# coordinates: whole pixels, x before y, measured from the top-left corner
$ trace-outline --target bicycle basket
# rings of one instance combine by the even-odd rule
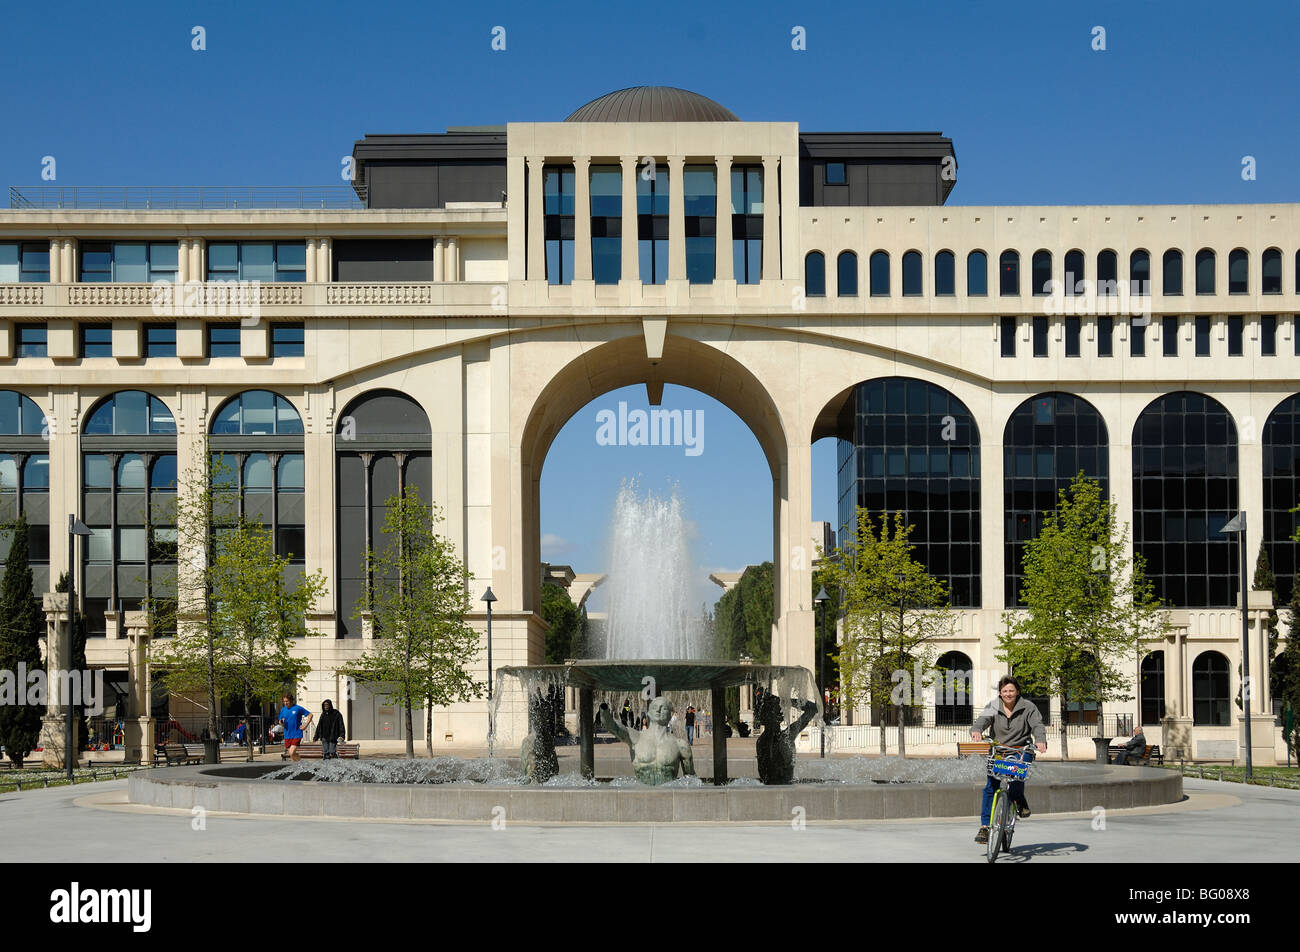
[[[1003,777],[1013,780],[1022,781],[1026,779],[1029,769],[1029,764],[1018,760],[1001,759],[991,755],[987,760],[987,772],[992,776]]]

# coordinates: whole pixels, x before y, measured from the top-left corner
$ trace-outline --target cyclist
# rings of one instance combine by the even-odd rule
[[[1021,686],[1017,679],[1008,675],[1001,678],[998,684],[999,697],[990,702],[981,712],[971,728],[971,740],[981,740],[984,729],[990,728],[993,743],[1011,746],[1026,746],[1032,738],[1039,753],[1046,753],[1046,735],[1040,712],[1034,703],[1021,697]],[[990,774],[983,792],[980,828],[974,841],[983,844],[988,842],[990,816],[994,794],[998,787],[998,780]],[[1010,785],[1010,795],[1018,806],[1018,816],[1025,819],[1032,814],[1024,793],[1024,782],[1014,780]],[[1026,759],[1033,760],[1033,752],[1027,752]]]

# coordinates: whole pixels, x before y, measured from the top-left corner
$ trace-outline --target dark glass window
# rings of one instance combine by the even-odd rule
[[[1181,252],[1171,248],[1165,252],[1163,258],[1163,287],[1162,291],[1163,295],[1177,296],[1182,294],[1183,282],[1183,261]]]
[[[32,357],[47,357],[47,326],[43,324],[17,324],[16,329],[16,354],[17,358]]]
[[[281,435],[300,435],[304,432],[300,416],[292,403],[282,396],[266,390],[250,390],[242,393],[223,404],[213,421],[210,433],[215,436],[237,435],[250,436]]]
[[[1097,296],[1113,296],[1118,293],[1118,273],[1117,254],[1112,250],[1104,250],[1097,255]]]
[[[163,401],[142,391],[119,391],[99,404],[88,417],[82,432],[87,436],[132,435],[174,435],[176,431],[175,421],[169,409]]]
[[[857,296],[858,290],[858,277],[857,268],[858,260],[856,254],[850,251],[844,251],[837,257],[837,295],[846,297]]]
[[[1006,606],[1011,607],[1025,604],[1020,597],[1025,544],[1041,532],[1043,513],[1056,509],[1060,490],[1066,488],[1078,472],[1099,482],[1105,495],[1108,485],[1108,432],[1100,413],[1088,402],[1068,393],[1042,393],[1023,402],[1010,416],[1004,432],[1004,560]]]
[[[1000,344],[1002,357],[1014,357],[1016,353],[1016,318],[1008,316],[1000,318]]]
[[[1243,356],[1243,333],[1244,317],[1238,316],[1227,316],[1228,356]]]
[[[1113,357],[1113,342],[1114,318],[1109,316],[1099,316],[1097,328],[1098,342],[1098,357]]]
[[[156,357],[176,357],[176,324],[151,324],[145,326],[145,356],[149,358]]]
[[[1145,356],[1145,348],[1147,323],[1141,318],[1130,319],[1130,355],[1136,357]]]
[[[1165,688],[1164,651],[1154,651],[1143,657],[1140,668],[1140,699],[1141,725],[1160,725],[1166,715]]]
[[[934,283],[936,296],[950,296],[955,295],[955,258],[951,251],[944,250],[937,253],[934,264],[935,270]]]
[[[1210,356],[1210,333],[1211,325],[1209,316],[1196,316],[1195,321],[1195,350],[1196,356]]]
[[[543,166],[544,231],[546,252],[546,271],[548,283],[554,285],[567,285],[573,282],[574,254],[574,179],[575,173],[572,166]]]
[[[207,333],[207,357],[212,358],[240,357],[240,325],[216,324],[208,323],[206,327]]]
[[[86,358],[112,357],[112,325],[101,325],[79,324],[81,357]]]
[[[1046,317],[1034,316],[1032,320],[1032,335],[1033,357],[1048,357],[1048,321]]]
[[[45,242],[21,242],[16,245],[18,261],[17,278],[18,283],[46,283],[50,281],[49,266],[49,244]]]
[[[1221,529],[1239,509],[1237,433],[1234,421],[1222,404],[1202,394],[1182,390],[1154,400],[1137,419],[1133,435],[1134,550],[1144,558],[1157,595],[1174,607],[1233,607],[1237,597],[1237,537],[1222,534]]]
[[[1031,266],[1032,272],[1031,284],[1033,295],[1048,295],[1050,290],[1049,284],[1051,280],[1052,262],[1052,254],[1046,250],[1040,250],[1034,253]]]
[[[1297,515],[1291,511],[1300,499],[1300,393],[1281,401],[1269,416],[1262,431],[1264,528],[1262,536],[1276,580],[1280,603],[1284,605],[1289,602],[1300,563],[1300,543],[1290,541],[1297,527]]]
[[[272,358],[287,357],[304,357],[304,323],[271,323],[271,354]]]
[[[912,250],[903,255],[902,268],[903,296],[920,296],[923,292],[923,263],[921,254]]]
[[[46,421],[44,415],[35,402],[28,397],[15,391],[0,390],[0,436],[37,436],[48,435],[45,431]]]
[[[825,184],[832,185],[841,185],[846,184],[846,164],[842,162],[828,162],[825,166]]]
[[[657,167],[651,170],[649,179],[641,171],[637,175],[637,205],[638,251],[640,280],[646,284],[662,284],[666,282],[669,264],[668,241],[669,219],[669,175],[666,169]]]
[[[1136,250],[1130,254],[1130,296],[1149,296],[1151,292],[1150,256],[1146,250]]]
[[[717,212],[716,171],[714,166],[685,166],[683,177],[683,193],[684,197],[687,277],[690,283],[711,284],[715,277],[715,247]]]
[[[1234,249],[1229,255],[1228,285],[1230,294],[1248,294],[1248,276],[1249,260],[1248,253],[1243,249]]]
[[[974,719],[973,706],[974,666],[968,655],[958,651],[949,651],[939,657],[935,666],[942,676],[935,688],[935,725],[969,725]]]
[[[161,280],[175,282],[178,268],[178,246],[176,242],[83,242],[80,248],[80,280],[85,283],[122,282],[131,283],[150,283]]]
[[[259,281],[265,283],[305,282],[305,265],[306,259],[305,242],[270,242],[244,241],[240,242],[212,242],[207,245],[208,281]]]
[[[1213,250],[1203,249],[1197,253],[1195,261],[1196,283],[1196,294],[1215,294],[1215,254]]]
[[[1282,290],[1282,258],[1280,250],[1271,247],[1263,253],[1261,260],[1262,278],[1261,289],[1263,294],[1280,294]]]
[[[1081,318],[1068,315],[1065,319],[1065,357],[1081,357],[1080,346]]]
[[[890,261],[888,253],[883,251],[876,251],[869,258],[870,278],[870,292],[872,296],[888,296],[890,292]]]
[[[1178,352],[1178,340],[1179,320],[1178,316],[1163,316],[1162,321],[1162,341],[1163,355],[1167,357],[1176,357]]]
[[[1231,725],[1231,695],[1229,662],[1225,656],[1215,651],[1205,651],[1196,658],[1192,667],[1193,707],[1193,723],[1197,726],[1215,726],[1226,727]]]
[[[826,295],[825,260],[823,253],[814,251],[809,253],[805,259],[805,292],[807,297],[820,297]]]
[[[758,284],[761,278],[762,242],[764,201],[762,166],[733,166],[731,173],[733,272],[736,281],[741,284]]]
[[[1000,295],[1005,296],[1019,296],[1019,253],[1011,249],[1003,252],[1000,258],[999,272],[1000,276]]]
[[[915,545],[914,556],[932,574],[949,582],[953,606],[977,608],[980,603],[979,435],[969,409],[948,391],[923,381],[896,377],[869,381],[856,387],[853,432],[841,432],[839,486],[841,526],[854,522],[857,505],[869,510],[877,524],[880,513],[903,511],[906,522],[916,526],[910,538]]]
[[[590,224],[592,264],[592,274],[595,284],[617,284],[621,277],[622,169],[616,166],[591,166],[589,170]]]
[[[967,265],[967,296],[986,296],[988,292],[987,275],[987,255],[981,251],[973,251],[968,254]]]
[[[1260,324],[1261,356],[1276,356],[1276,315],[1261,315]]]
[[[1071,296],[1084,293],[1080,283],[1086,280],[1086,267],[1084,254],[1077,249],[1067,252],[1064,258],[1064,295]]]

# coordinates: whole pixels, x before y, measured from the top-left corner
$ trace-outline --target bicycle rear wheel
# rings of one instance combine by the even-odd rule
[[[987,862],[994,863],[1002,846],[1003,832],[1009,798],[1001,789],[995,792],[990,819],[989,837],[987,847]]]

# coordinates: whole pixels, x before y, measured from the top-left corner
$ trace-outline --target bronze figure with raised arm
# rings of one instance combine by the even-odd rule
[[[624,726],[614,719],[607,708],[601,708],[600,715],[602,724],[620,740],[629,745],[635,776],[642,784],[657,785],[676,779],[680,767],[682,775],[695,775],[691,747],[674,736],[666,729],[674,711],[668,698],[659,697],[650,701],[648,710],[649,726],[642,730]]]
[[[802,706],[802,715],[782,731],[781,725],[782,715],[782,701],[775,695],[768,692],[761,700],[756,719],[764,729],[756,742],[756,758],[760,780],[765,784],[792,784],[794,779],[795,739],[817,713],[817,704],[809,699]]]

